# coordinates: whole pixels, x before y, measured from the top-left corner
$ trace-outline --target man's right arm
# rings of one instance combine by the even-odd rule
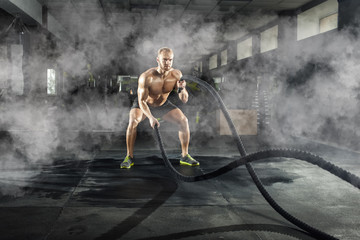
[[[148,97],[149,93],[149,90],[146,81],[146,73],[145,75],[144,73],[140,75],[138,82],[138,99],[140,108],[143,112],[148,118],[150,122],[151,127],[154,128],[155,124],[159,125],[157,126],[159,127],[160,125],[156,118],[152,115],[150,110],[148,106],[146,101]]]

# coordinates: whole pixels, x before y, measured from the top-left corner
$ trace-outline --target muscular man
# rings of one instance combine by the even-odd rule
[[[129,123],[126,134],[127,151],[127,155],[119,167],[124,168],[131,168],[134,164],[133,151],[136,137],[137,125],[147,117],[149,119],[150,125],[153,129],[156,124],[159,128],[160,124],[157,119],[160,117],[164,120],[177,125],[179,129],[179,137],[181,144],[182,156],[180,160],[180,164],[195,166],[199,165],[199,162],[194,159],[189,155],[188,150],[190,135],[188,121],[183,112],[169,101],[167,99],[171,91],[183,89],[178,94],[180,100],[185,104],[188,100],[188,93],[185,87],[187,82],[183,81],[179,81],[183,75],[179,70],[172,68],[174,54],[172,50],[165,47],[158,50],[158,54],[157,59],[158,67],[151,68],[140,75],[138,82],[138,99],[135,99],[133,106],[131,108],[129,116]]]

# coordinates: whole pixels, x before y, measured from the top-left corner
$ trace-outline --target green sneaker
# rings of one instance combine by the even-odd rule
[[[186,156],[181,158],[180,160],[180,164],[182,165],[195,166],[197,166],[201,164],[193,158],[188,154]]]
[[[134,165],[133,158],[132,158],[128,155],[127,155],[124,160],[120,165],[120,168],[128,168],[126,169],[132,168],[130,167]]]

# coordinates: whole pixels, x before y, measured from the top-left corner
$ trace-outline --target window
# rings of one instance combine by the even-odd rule
[[[297,24],[298,22],[297,31],[297,40],[301,40],[318,34],[324,32],[338,28],[337,24],[338,0],[328,0],[323,3],[316,6],[302,13],[297,16]]]
[[[223,66],[227,64],[227,50],[225,50],[221,52],[221,66]]]
[[[213,69],[217,68],[217,54],[212,55],[209,59],[209,68],[210,70]]]
[[[269,51],[277,48],[278,46],[278,25],[275,26],[270,28],[262,32],[260,36],[260,49],[261,53]]]
[[[54,69],[47,69],[47,94],[50,95],[55,95],[56,93],[56,73]]]
[[[335,13],[320,19],[319,24],[319,32],[321,33],[329,31],[335,29],[337,29],[338,25],[338,13]]]
[[[225,77],[223,76],[219,77],[213,77],[214,83],[216,83],[216,84],[225,82]]]
[[[251,37],[247,39],[238,43],[237,46],[237,60],[239,60],[252,56],[252,37]]]

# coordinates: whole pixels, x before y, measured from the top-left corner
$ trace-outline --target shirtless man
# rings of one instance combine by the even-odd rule
[[[157,119],[160,117],[164,120],[177,125],[179,129],[179,137],[181,144],[182,156],[180,160],[180,164],[195,166],[199,165],[199,162],[192,158],[188,153],[188,147],[190,138],[190,134],[188,120],[181,110],[174,105],[169,101],[167,99],[171,91],[176,90],[181,101],[185,104],[188,100],[188,94],[185,81],[180,81],[182,74],[179,70],[172,68],[173,59],[174,55],[172,49],[164,47],[158,50],[157,62],[159,66],[150,69],[141,74],[138,81],[138,97],[131,108],[129,116],[129,123],[126,134],[127,151],[127,155],[119,167],[124,168],[131,168],[134,164],[134,160],[133,153],[137,129],[138,124],[147,117],[149,119],[150,125],[153,129],[156,124],[159,128],[160,124]]]

